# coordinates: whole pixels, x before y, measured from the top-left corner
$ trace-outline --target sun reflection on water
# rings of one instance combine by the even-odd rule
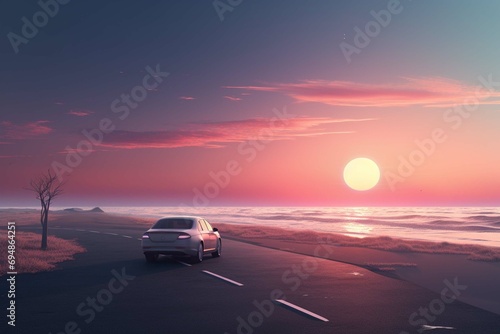
[[[363,224],[352,222],[350,222],[343,225],[344,230],[348,232],[349,233],[344,233],[344,235],[350,236],[358,238],[363,238],[371,234],[373,227],[368,226]]]

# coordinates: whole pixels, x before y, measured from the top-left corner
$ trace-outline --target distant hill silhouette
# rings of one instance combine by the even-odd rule
[[[83,212],[84,210],[80,208],[66,208],[68,209],[64,209],[63,211],[74,212]]]
[[[80,208],[67,208],[62,211],[71,212],[90,212],[103,213],[104,211],[99,207],[95,207],[95,208],[88,210],[84,210]]]
[[[102,213],[104,212],[100,207],[96,207],[88,211],[91,212],[97,212]]]

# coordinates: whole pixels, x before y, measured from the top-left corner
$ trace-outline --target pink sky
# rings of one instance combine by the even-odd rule
[[[500,198],[499,108],[500,102],[500,50],[491,32],[499,31],[498,3],[477,4],[461,0],[452,6],[414,2],[404,3],[402,12],[347,61],[339,45],[356,42],[355,27],[362,27],[373,18],[369,11],[382,9],[369,0],[353,3],[328,1],[313,5],[296,3],[285,6],[255,4],[237,8],[222,24],[214,13],[194,10],[183,2],[142,5],[145,15],[136,17],[134,8],[124,4],[119,10],[137,20],[125,26],[116,11],[95,17],[95,25],[76,25],[71,29],[52,27],[54,33],[40,33],[36,40],[20,47],[17,53],[6,54],[0,126],[0,206],[38,206],[32,194],[24,190],[32,177],[51,168],[67,183],[59,205],[191,205],[198,200],[214,206],[239,205],[399,206],[404,205],[498,205]],[[360,156],[374,160],[381,170],[381,179],[373,189],[362,192],[350,189],[343,180],[343,169],[349,161]],[[87,3],[82,10],[95,11]]]

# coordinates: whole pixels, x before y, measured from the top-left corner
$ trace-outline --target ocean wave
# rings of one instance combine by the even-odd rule
[[[107,212],[113,212],[133,214],[138,214],[142,216],[161,216],[175,214],[192,214],[202,216],[215,223],[243,224],[248,226],[253,224],[288,228],[292,230],[306,230],[339,233],[347,233],[374,236],[386,235],[391,237],[454,242],[463,243],[465,239],[489,246],[500,246],[500,208],[352,208],[332,207],[328,208],[308,207],[214,207],[192,208],[158,207],[139,207],[115,208],[103,208]]]
[[[444,219],[447,217],[443,216],[429,215],[411,214],[413,215],[406,215],[386,216],[373,216],[373,218],[380,219],[385,219],[394,220],[401,219],[399,220],[416,219],[422,220],[429,219]]]
[[[475,215],[473,216],[469,216],[465,219],[478,220],[482,221],[493,222],[500,221],[500,216],[497,215],[493,216],[479,215]]]

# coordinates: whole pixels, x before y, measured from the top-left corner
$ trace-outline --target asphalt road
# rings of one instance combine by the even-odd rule
[[[396,333],[417,333],[423,324],[451,327],[456,329],[433,329],[431,333],[498,333],[500,326],[500,316],[458,302],[444,303],[440,295],[406,282],[382,276],[352,265],[271,249],[223,238],[223,255],[219,258],[206,257],[202,263],[191,265],[166,257],[154,264],[147,264],[140,249],[140,237],[145,229],[141,227],[119,227],[82,224],[60,224],[53,225],[49,233],[64,238],[75,238],[87,249],[86,253],[77,255],[75,260],[61,264],[57,271],[18,275],[16,285],[17,318],[15,328],[6,328],[9,333],[199,333]],[[423,316],[418,313],[423,309],[429,309]],[[3,287],[2,300],[6,299]]]

